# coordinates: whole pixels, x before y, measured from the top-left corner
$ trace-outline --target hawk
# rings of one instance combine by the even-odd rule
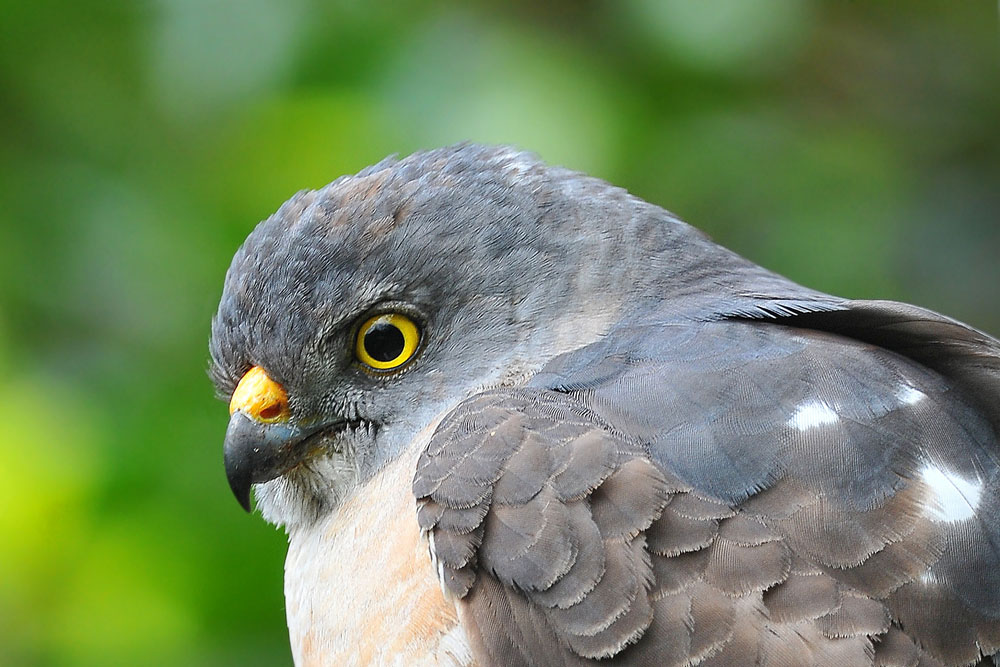
[[[300,191],[253,231],[234,256],[211,329],[211,376],[231,407],[223,458],[231,489],[249,512],[251,488],[263,517],[288,532],[285,592],[292,649],[296,664],[614,665],[972,665],[1000,651],[1000,341],[959,322],[910,304],[843,299],[800,286],[725,249],[664,210],[597,179],[546,164],[515,149],[465,144],[386,160],[316,191]]]

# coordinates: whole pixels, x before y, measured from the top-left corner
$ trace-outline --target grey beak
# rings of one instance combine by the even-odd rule
[[[315,431],[304,431],[286,423],[259,423],[239,410],[232,414],[225,437],[224,452],[225,471],[231,489],[243,509],[250,513],[250,492],[253,484],[263,483],[279,476],[299,462],[302,456],[301,448],[295,446]]]

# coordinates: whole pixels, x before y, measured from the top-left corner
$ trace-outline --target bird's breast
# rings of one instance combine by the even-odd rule
[[[419,535],[411,486],[415,461],[434,428],[428,427],[407,451],[354,493],[336,512],[307,530],[291,532],[285,578],[286,609],[293,655],[297,665],[399,664],[404,665],[436,664],[471,665],[473,661],[453,603],[443,595],[429,557],[426,541]]]

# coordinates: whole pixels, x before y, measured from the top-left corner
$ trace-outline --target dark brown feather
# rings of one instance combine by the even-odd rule
[[[764,592],[763,601],[768,610],[770,618],[780,623],[792,623],[819,618],[838,609],[841,603],[841,594],[839,585],[833,578],[823,574],[802,574],[793,571],[785,581]]]
[[[881,637],[875,647],[875,667],[915,667],[918,663],[921,653],[920,649],[914,644],[913,640],[896,627],[892,627],[886,634]]]
[[[659,517],[668,498],[668,491],[665,480],[656,467],[647,461],[636,458],[625,463],[602,483],[590,496],[590,505],[593,518],[605,539],[633,538]]]
[[[710,555],[705,572],[705,580],[724,593],[734,596],[743,596],[749,593],[762,591],[785,579],[790,569],[791,561],[791,553],[783,542],[776,539],[756,546],[743,546],[720,535],[710,548]]]
[[[843,593],[839,608],[818,619],[817,626],[826,637],[833,639],[861,636],[878,636],[883,634],[889,629],[890,621],[888,611],[883,603],[857,594],[853,592]]]
[[[617,459],[617,453],[614,440],[603,431],[598,429],[591,429],[569,442],[567,447],[562,448],[563,458],[555,473],[553,484],[560,499],[567,502],[580,499],[589,494],[615,470]]]
[[[647,542],[651,551],[666,556],[673,556],[703,548],[711,544],[718,532],[718,520],[711,518],[706,519],[685,517],[673,508],[674,500],[665,507],[660,517],[654,521],[646,532]]]

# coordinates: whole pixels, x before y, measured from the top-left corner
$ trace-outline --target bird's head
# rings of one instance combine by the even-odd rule
[[[523,381],[553,356],[596,339],[613,323],[636,277],[625,260],[636,221],[655,209],[602,182],[541,163],[531,156],[508,149],[464,145],[386,161],[315,191],[299,192],[253,231],[233,259],[211,332],[211,374],[221,395],[230,401],[231,418],[225,441],[225,463],[230,486],[247,510],[252,485],[265,518],[288,526],[315,521],[402,451],[439,414],[482,388]]]

